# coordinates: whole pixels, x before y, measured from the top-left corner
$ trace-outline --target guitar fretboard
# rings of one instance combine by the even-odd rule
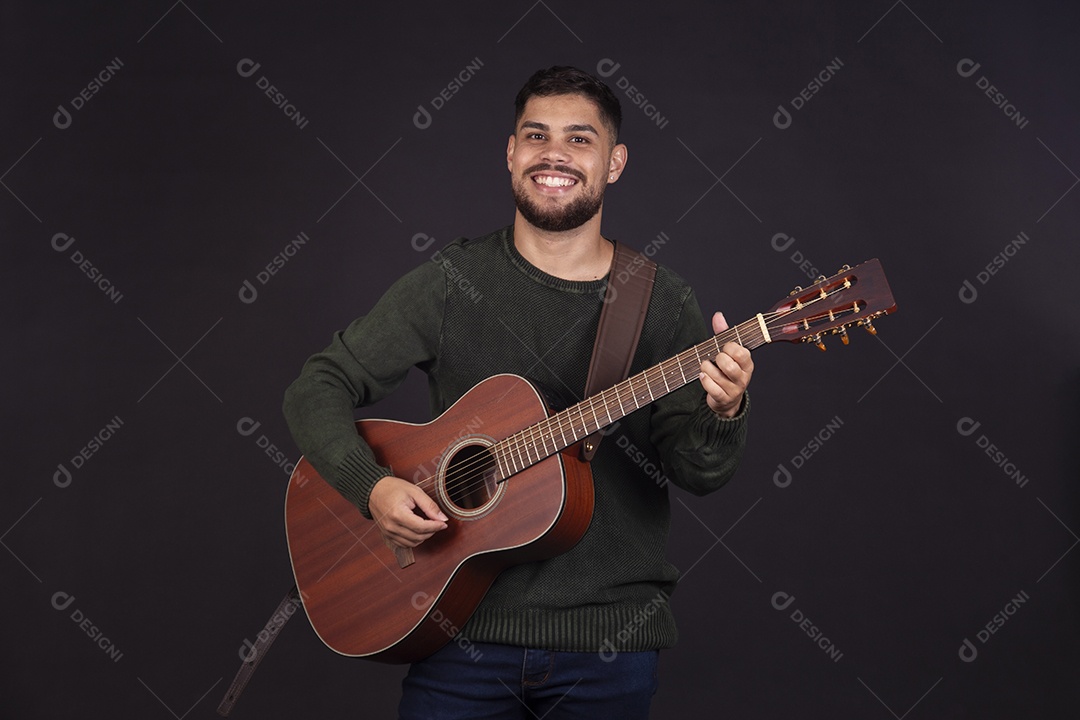
[[[697,379],[703,362],[716,356],[724,344],[733,341],[751,350],[771,341],[762,316],[758,315],[631,377],[544,420],[520,431],[495,444],[492,448],[497,464],[499,482],[553,455],[637,410]]]

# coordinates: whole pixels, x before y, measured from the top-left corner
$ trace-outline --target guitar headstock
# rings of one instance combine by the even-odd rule
[[[823,277],[806,289],[798,287],[763,316],[772,341],[812,342],[824,351],[823,334],[840,334],[844,344],[848,344],[847,327],[862,326],[872,334],[877,334],[871,320],[896,310],[896,305],[880,262],[875,258],[852,268],[846,266],[838,273],[828,278]]]

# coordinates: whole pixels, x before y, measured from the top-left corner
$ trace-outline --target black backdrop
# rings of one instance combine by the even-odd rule
[[[687,573],[673,600],[683,639],[664,656],[654,716],[930,718],[1074,717],[1077,705],[1077,454],[1080,334],[1068,312],[1080,194],[1077,10],[1070,2],[703,3],[674,0],[649,6],[552,0],[488,3],[320,4],[165,0],[139,3],[4,3],[0,149],[4,318],[4,436],[8,460],[0,522],[5,640],[0,716],[210,718],[246,647],[291,582],[282,526],[283,488],[295,451],[280,414],[280,396],[306,356],[372,303],[393,279],[457,235],[479,235],[512,219],[504,156],[515,91],[535,68],[567,62],[604,75],[623,98],[629,170],[608,195],[604,232],[637,245],[693,282],[704,308],[738,321],[770,306],[795,285],[874,256],[882,258],[900,309],[847,347],[767,346],[756,353],[751,446],[737,479],[703,500],[675,491],[670,558]],[[343,658],[326,649],[302,618],[289,624],[235,710],[235,717],[390,717],[404,669]],[[376,414],[410,420],[427,418],[423,379],[415,378]]]

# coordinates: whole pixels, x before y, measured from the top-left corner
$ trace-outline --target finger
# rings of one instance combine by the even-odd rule
[[[751,372],[753,368],[752,356],[749,350],[737,343],[729,342],[723,346],[721,353],[716,356],[725,355],[735,362],[740,371],[747,373]]]
[[[435,532],[420,533],[414,532],[404,528],[400,528],[395,530],[384,529],[384,537],[393,543],[405,547],[415,547],[425,541],[432,536]]]
[[[390,536],[406,540],[413,546],[427,539],[437,532],[447,528],[447,524],[442,521],[426,519],[418,515],[411,509],[403,507],[398,511],[393,512],[390,517],[386,518],[383,524],[384,532]]]
[[[437,532],[448,527],[445,523],[423,519],[418,516],[410,510],[405,512],[401,517],[385,517],[380,525],[384,536],[399,544],[412,547],[426,540]]]
[[[409,496],[413,501],[416,508],[427,518],[431,520],[438,520],[445,528],[446,516],[439,507],[429,495],[419,488],[414,485],[409,488]]]
[[[715,380],[704,372],[701,375],[701,383],[707,394],[706,398],[708,406],[715,412],[726,414],[730,412],[731,408],[740,402],[741,398],[737,398],[735,394],[723,385]]]
[[[710,361],[703,364],[702,370],[718,384],[727,389],[729,385],[738,384],[745,373],[743,368],[735,358],[724,352],[718,354]]]
[[[703,372],[702,384],[707,393],[715,400],[722,403],[730,402],[732,398],[742,393],[742,387],[738,383],[733,381],[722,374]]]
[[[712,326],[714,334],[718,334],[726,330],[729,326],[722,312],[717,311],[712,317]]]

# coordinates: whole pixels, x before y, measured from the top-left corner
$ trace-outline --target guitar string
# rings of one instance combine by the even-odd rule
[[[577,407],[577,413],[584,423],[584,408],[578,406],[587,402],[595,424],[600,429],[611,423],[610,412],[606,423],[599,423],[594,400],[613,393],[618,398],[626,397],[636,403],[638,390],[633,383],[640,379],[652,398],[651,384],[667,375],[663,367],[677,365],[684,382],[675,389],[693,381],[686,379],[686,370],[700,364],[701,358],[697,351],[703,346],[714,345],[717,351],[732,334],[739,338],[738,329],[746,324],[748,330],[757,330],[755,339],[763,340],[755,348],[765,343],[755,317],[712,338],[597,395],[483,449],[476,458],[448,469],[445,474],[445,484],[448,494],[459,496],[470,494],[487,483],[483,476],[470,483],[470,479],[486,466],[501,471],[498,446],[502,445],[503,458],[514,465],[506,479],[551,456],[572,445],[576,440],[561,447],[554,437],[554,429],[565,435],[565,428],[570,427],[572,437],[579,426],[572,411]],[[766,326],[774,328],[793,324],[783,320],[797,308],[792,307],[786,311],[771,313]],[[418,486],[433,485],[437,480],[438,474],[419,482]],[[551,439],[555,449],[548,452],[545,434]],[[630,390],[629,397],[617,388],[624,385]],[[539,445],[537,440],[543,443],[542,457],[535,451]],[[819,297],[805,303],[804,307],[825,298]],[[852,308],[840,308],[839,313],[854,312]],[[517,468],[523,453],[526,461],[522,467]],[[585,425],[581,430],[583,438],[589,434]],[[817,321],[826,315],[821,315],[810,319]],[[641,403],[635,410],[649,403]],[[516,452],[517,462],[511,455]],[[538,454],[534,461],[532,454]]]
[[[600,429],[611,423],[610,412],[606,423],[599,424],[594,401],[613,392],[617,399],[625,398],[636,403],[637,393],[633,382],[640,379],[652,397],[651,383],[668,375],[662,369],[676,364],[685,381],[675,389],[693,381],[686,379],[686,370],[700,364],[701,358],[697,351],[704,346],[715,345],[717,350],[734,335],[739,338],[738,329],[745,325],[748,330],[757,330],[755,339],[763,340],[755,348],[764,343],[756,317],[731,328],[621,383],[514,434],[488,447],[484,447],[477,457],[447,470],[444,484],[449,495],[461,497],[470,494],[487,483],[483,475],[469,484],[470,479],[487,466],[502,472],[499,462],[499,446],[502,446],[502,455],[511,471],[503,480],[512,476],[574,444],[579,438],[561,448],[554,438],[554,429],[565,437],[565,429],[570,428],[572,438],[579,425],[573,418],[575,408],[584,423],[584,408],[579,407],[587,402],[594,422]],[[762,314],[770,316],[765,326],[774,328],[792,324],[783,320],[798,308],[794,306],[786,310]],[[538,446],[537,440],[543,441],[545,432],[540,426],[546,426],[546,432],[556,449],[548,452],[545,441],[542,452],[543,457],[531,458]],[[845,289],[840,288],[802,303],[804,308]],[[418,482],[418,486],[434,485],[439,476],[435,475]],[[631,391],[628,397],[617,389],[624,384]],[[839,308],[838,313],[856,312],[853,308]],[[583,438],[589,434],[586,426],[581,429]],[[526,461],[521,468],[516,468],[523,456]],[[817,322],[826,315],[806,319]],[[517,453],[517,461],[511,456]],[[648,402],[633,408],[638,409]]]
[[[612,393],[622,409],[623,398],[635,405],[641,388],[634,387],[635,380],[648,391],[649,401],[637,405],[632,412],[654,400],[651,384],[675,376],[672,371],[677,369],[684,380],[675,390],[689,384],[698,373],[695,367],[704,361],[698,351],[704,346],[715,345],[718,353],[722,345],[733,339],[741,340],[739,329],[750,332],[750,341],[761,340],[754,348],[766,343],[755,316],[626,380],[486,447],[473,458],[447,469],[444,484],[449,497],[466,497],[487,484],[482,472],[491,469],[504,473],[499,463],[500,453],[510,471],[504,480],[571,446],[590,434],[585,416],[587,411],[599,430],[614,422],[609,411],[606,422],[600,424],[595,405],[597,398],[602,400],[602,406],[610,407],[612,399],[604,397]],[[783,310],[761,314],[769,330],[793,324],[784,320],[789,315],[847,289],[841,286],[804,302],[801,308],[794,306]],[[415,483],[427,492],[429,486],[433,489],[439,477],[435,474]],[[573,438],[580,427],[582,435],[566,445],[555,440],[556,431],[565,439],[567,429]],[[818,321],[828,316],[822,315],[805,319],[807,323]],[[833,314],[856,312],[853,308],[841,308]],[[548,452],[546,438],[550,438],[555,449]],[[576,413],[580,421],[573,418]]]
[[[568,430],[571,437],[575,437],[577,429],[585,422],[585,409],[579,406],[587,402],[592,406],[598,398],[610,405],[612,401],[604,396],[614,395],[621,405],[622,399],[636,403],[639,390],[634,384],[635,380],[644,380],[640,384],[647,388],[665,377],[674,377],[676,368],[683,377],[676,389],[691,382],[687,377],[686,368],[701,364],[693,350],[700,346],[695,346],[668,360],[564,410],[560,411],[489,446],[476,458],[451,468],[445,473],[447,489],[466,494],[477,489],[485,482],[482,478],[469,487],[457,487],[455,481],[463,475],[470,477],[484,467],[498,465],[499,450],[508,462],[508,467],[516,467],[524,457],[528,461],[523,467],[510,471],[511,476],[538,462],[532,458],[540,444],[544,445],[543,453],[548,457],[574,444],[580,437],[568,443],[555,440],[556,432],[565,439]],[[612,422],[608,412],[608,422],[598,423],[600,415],[594,406],[588,410],[599,430]],[[437,479],[437,474],[418,482],[418,486],[433,484]],[[544,437],[550,438],[556,449],[549,452]],[[720,340],[731,332],[726,331],[713,339]],[[756,325],[756,321],[747,321],[746,325]],[[669,371],[664,371],[663,366],[670,366]],[[582,420],[573,420],[575,414]]]

